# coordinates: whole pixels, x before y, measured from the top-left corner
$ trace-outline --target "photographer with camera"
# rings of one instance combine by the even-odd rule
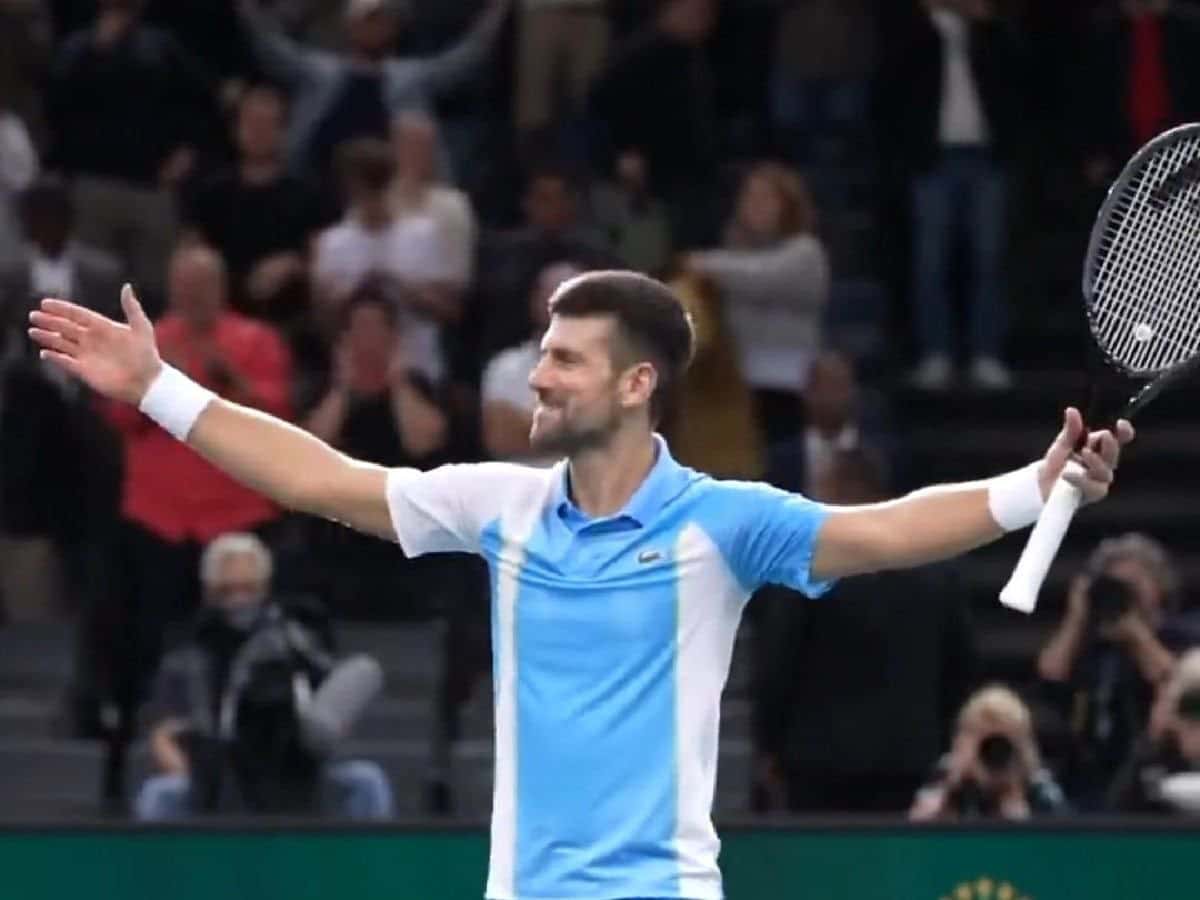
[[[1130,533],[1102,541],[1070,585],[1066,613],[1038,658],[1038,672],[1048,699],[1058,709],[1069,734],[1061,769],[1069,798],[1082,811],[1095,811],[1103,807],[1105,792],[1119,767],[1127,760],[1136,739],[1145,729],[1156,689],[1172,673],[1176,651],[1189,642],[1185,634],[1178,634],[1170,617],[1178,606],[1179,579],[1164,547],[1144,534]]]
[[[1165,814],[1178,813],[1200,814],[1200,648],[1184,654],[1170,679],[1165,683],[1156,700],[1146,734],[1139,740],[1131,757],[1118,774],[1109,792],[1109,807],[1115,811]]]
[[[331,630],[322,610],[298,603],[286,604],[269,596],[273,559],[263,542],[251,533],[226,533],[207,545],[200,564],[205,603],[186,641],[165,656],[155,681],[149,741],[151,756],[161,773],[145,781],[134,804],[137,818],[146,821],[176,819],[195,814],[232,811],[270,814],[330,812],[352,818],[377,819],[391,816],[392,800],[389,782],[378,764],[334,759],[336,748],[382,685],[381,667],[372,659],[361,656],[335,661]]]
[[[1030,711],[1018,695],[1007,687],[992,684],[981,689],[970,697],[959,714],[950,752],[940,760],[931,779],[917,792],[908,817],[914,821],[955,821],[971,819],[1025,820],[1034,816],[1060,814],[1068,810],[1061,789],[1041,763]]]

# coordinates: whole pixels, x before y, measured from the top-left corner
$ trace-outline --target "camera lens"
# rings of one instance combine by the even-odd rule
[[[994,734],[986,737],[981,741],[979,748],[979,756],[985,767],[993,773],[998,773],[1007,769],[1012,763],[1016,754],[1016,750],[1011,740],[1004,735]]]
[[[1097,620],[1104,622],[1111,622],[1126,612],[1132,604],[1133,598],[1129,585],[1125,582],[1108,575],[1100,575],[1092,583],[1088,592],[1091,608]]]

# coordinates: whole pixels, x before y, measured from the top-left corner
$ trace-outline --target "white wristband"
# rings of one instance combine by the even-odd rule
[[[139,410],[179,440],[184,441],[198,418],[208,404],[216,395],[171,366],[163,363],[161,369],[139,404]]]
[[[1039,517],[1044,505],[1039,479],[1040,461],[992,479],[988,482],[988,501],[989,511],[996,524],[1006,531],[1013,531],[1032,525]]]

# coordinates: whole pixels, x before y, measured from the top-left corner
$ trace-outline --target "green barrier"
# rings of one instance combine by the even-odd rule
[[[894,826],[724,830],[721,859],[729,900],[1102,900],[1169,900],[1199,897],[1200,831],[1110,827],[988,830],[902,829]],[[487,859],[486,837],[481,831],[254,829],[105,830],[97,828],[72,831],[7,831],[0,834],[0,897],[16,900],[274,900],[453,900],[482,897]]]

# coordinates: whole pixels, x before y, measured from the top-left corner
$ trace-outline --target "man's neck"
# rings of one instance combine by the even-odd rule
[[[245,183],[257,186],[268,184],[278,179],[282,170],[281,162],[274,157],[261,159],[243,159],[240,163],[239,169],[241,180]]]
[[[836,439],[842,435],[851,425],[848,421],[833,423],[814,423],[811,427],[815,433],[824,439],[831,441]]]
[[[572,500],[579,509],[591,518],[613,515],[625,506],[649,474],[655,462],[656,446],[652,436],[645,432],[625,436],[619,431],[608,446],[576,454],[570,459],[569,469]]]

